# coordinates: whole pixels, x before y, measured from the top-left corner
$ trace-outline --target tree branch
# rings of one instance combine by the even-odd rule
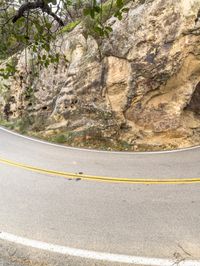
[[[52,10],[49,5],[44,2],[44,0],[37,0],[34,2],[28,2],[23,4],[18,10],[15,16],[13,17],[12,22],[14,23],[18,21],[21,17],[23,17],[25,12],[28,11],[36,9],[40,9],[44,12],[51,16],[58,22],[60,26],[64,26],[64,23],[61,18],[56,15]]]

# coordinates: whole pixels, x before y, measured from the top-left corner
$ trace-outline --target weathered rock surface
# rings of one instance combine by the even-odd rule
[[[9,81],[9,97],[2,97],[1,102],[2,115],[8,116],[9,120],[30,118],[29,125],[29,130],[41,132],[45,135],[49,135],[68,132],[70,141],[76,143],[85,141],[85,145],[90,141],[94,141],[97,145],[102,141],[125,141],[130,149],[148,149],[184,147],[200,143],[200,16],[200,0],[146,0],[128,4],[130,9],[120,22],[112,17],[107,23],[112,25],[113,31],[109,38],[99,44],[92,36],[85,37],[83,26],[78,26],[61,40],[59,40],[62,52],[68,60],[59,63],[58,67],[51,66],[40,71],[39,77],[32,78],[25,66],[24,55],[20,56],[18,66],[19,72],[16,77]]]

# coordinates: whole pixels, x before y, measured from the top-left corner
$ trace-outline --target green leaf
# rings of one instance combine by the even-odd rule
[[[108,26],[105,27],[106,31],[111,32],[113,31],[112,27]]]
[[[129,10],[129,8],[123,8],[121,11],[125,13],[127,13]]]
[[[96,6],[95,5],[94,10],[96,13],[100,13],[101,12],[101,8],[98,6]]]
[[[123,0],[116,0],[116,6],[120,8],[122,8],[124,4]]]
[[[58,4],[57,3],[57,0],[45,0],[45,3],[49,4],[50,3],[54,5]]]
[[[89,8],[85,8],[83,11],[84,16],[86,16],[90,15],[90,9]]]
[[[114,14],[114,17],[116,17],[120,20],[122,20],[122,12],[118,11]]]

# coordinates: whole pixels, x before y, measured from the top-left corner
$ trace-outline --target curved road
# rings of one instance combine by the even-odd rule
[[[136,179],[158,179],[162,180],[173,179],[200,179],[200,148],[164,153],[127,153],[99,152],[69,148],[29,139],[0,128],[0,231],[25,238],[77,249],[101,252],[108,254],[121,254],[129,256],[137,256],[141,258],[160,258],[172,263],[168,260],[192,266],[200,266],[200,183],[176,184],[155,184],[151,185],[145,184],[113,183],[90,181],[79,178],[73,179],[60,176],[34,172],[3,163],[1,159],[33,166],[44,169],[89,175]],[[111,265],[112,262],[89,262],[89,265]],[[9,241],[2,240],[1,232],[0,236],[2,251],[8,245]],[[64,262],[58,265],[79,265],[68,256],[70,263]],[[18,251],[23,246],[15,244]],[[0,253],[0,264],[4,256]],[[81,266],[87,264],[80,259]],[[145,265],[154,265],[147,261]],[[164,266],[159,261],[157,265]],[[141,261],[138,265],[144,265]],[[38,253],[34,249],[34,254]]]

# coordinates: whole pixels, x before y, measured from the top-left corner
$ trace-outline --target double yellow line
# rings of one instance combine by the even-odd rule
[[[131,178],[120,178],[110,177],[98,176],[81,174],[77,174],[52,170],[49,170],[32,166],[16,162],[2,158],[0,158],[0,163],[5,164],[10,166],[27,170],[33,172],[37,172],[37,173],[63,177],[67,179],[84,180],[103,182],[117,183],[138,184],[156,184],[154,185],[163,184],[185,184],[200,183],[200,178],[196,178],[170,179],[161,179]]]

